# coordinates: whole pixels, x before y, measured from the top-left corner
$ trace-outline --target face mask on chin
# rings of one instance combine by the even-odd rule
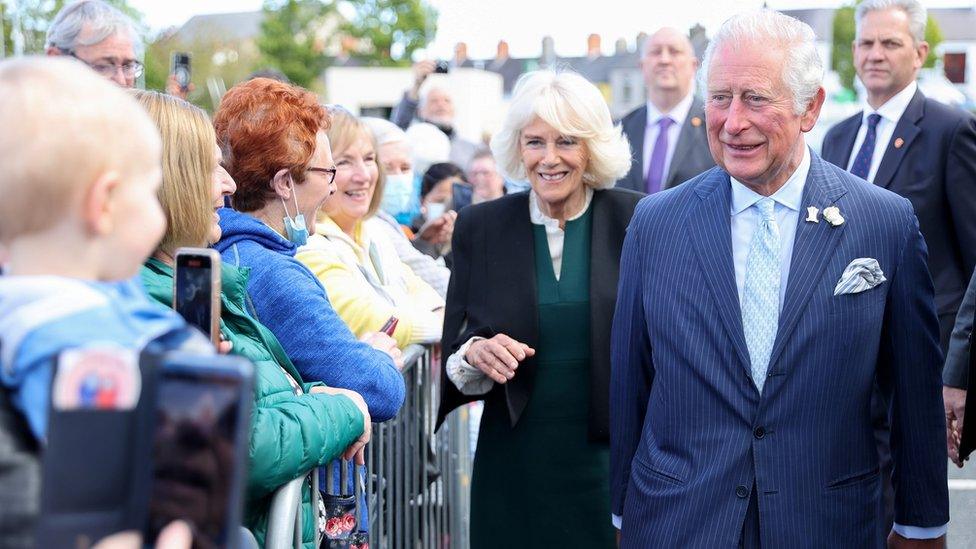
[[[393,175],[387,175],[380,206],[387,213],[394,216],[405,211],[409,208],[413,193],[414,179],[413,171],[408,171],[404,173]]]
[[[285,216],[283,220],[287,240],[298,246],[306,245],[309,234],[304,216],[299,210],[297,199],[297,192],[293,180],[289,174],[289,181],[296,209],[296,215],[292,218],[289,214],[285,201],[279,197],[285,210]]]

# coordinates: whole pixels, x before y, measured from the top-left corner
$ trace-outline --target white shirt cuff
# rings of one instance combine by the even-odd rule
[[[622,517],[623,516],[611,514],[612,522],[612,523],[615,528],[619,530],[622,528]]]
[[[460,347],[458,351],[448,357],[446,364],[446,373],[448,378],[458,389],[463,395],[480,395],[489,392],[494,385],[494,381],[476,367],[467,362],[464,357],[472,343],[486,338],[476,336],[471,338]]]
[[[936,527],[925,527],[907,526],[896,523],[894,523],[892,530],[903,537],[909,539],[934,539],[943,536],[947,533],[947,524]]]

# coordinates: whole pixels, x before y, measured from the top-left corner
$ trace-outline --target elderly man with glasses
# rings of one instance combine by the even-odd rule
[[[54,56],[71,56],[84,63],[101,75],[124,87],[132,88],[144,69],[143,65],[137,58],[136,49],[140,43],[132,20],[120,11],[100,0],[80,0],[64,7],[56,16],[48,31],[46,39],[46,54]]]

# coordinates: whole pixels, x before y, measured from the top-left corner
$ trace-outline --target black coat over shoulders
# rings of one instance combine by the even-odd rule
[[[442,344],[444,360],[472,336],[489,337],[501,333],[534,347],[538,340],[538,326],[534,239],[527,191],[466,208],[460,213],[455,226],[452,246],[454,262],[448,293]],[[641,193],[620,189],[595,190],[591,206],[593,213],[591,240],[590,296],[591,348],[592,355],[589,430],[591,440],[606,441],[609,437],[610,333],[616,298],[620,256],[626,230]],[[521,363],[514,378],[504,385],[496,384],[487,395],[466,396],[460,393],[443,370],[439,422],[453,409],[467,402],[483,399],[505,399],[512,425],[517,422],[532,393],[536,360],[530,357]]]

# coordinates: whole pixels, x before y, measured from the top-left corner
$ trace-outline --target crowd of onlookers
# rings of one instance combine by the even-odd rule
[[[184,100],[172,77],[167,92],[129,90],[143,71],[134,26],[123,13],[98,0],[84,0],[67,5],[50,25],[46,58],[5,61],[0,72],[4,193],[0,254],[5,275],[0,283],[4,349],[4,419],[24,428],[25,448],[45,441],[53,358],[68,347],[106,341],[139,350],[155,339],[170,348],[212,352],[172,310],[175,260],[178,249],[211,247],[220,253],[220,351],[248,358],[255,366],[255,405],[251,423],[244,523],[262,544],[270,497],[279,486],[338,457],[361,459],[372,423],[394,418],[404,402],[401,350],[409,344],[439,344],[450,269],[452,233],[458,209],[503,196],[505,184],[488,150],[454,136],[451,99],[439,91],[425,92],[412,127],[413,111],[394,122],[356,116],[341,107],[321,105],[316,95],[288,83],[280,74],[257,75],[228,91],[213,117]],[[308,546],[317,538],[309,485],[304,486],[304,540]],[[38,492],[18,493],[23,510],[36,509]],[[12,505],[0,514],[28,519]],[[25,519],[19,531],[29,537],[30,521]],[[36,486],[36,479],[23,477],[24,488]]]
[[[55,364],[64,350],[107,345],[136,352],[152,347],[243,356],[254,365],[254,406],[249,429],[244,525],[263,546],[272,494],[287,482],[340,457],[363,463],[372,423],[394,419],[405,401],[403,349],[412,344],[441,346],[444,379],[439,418],[470,400],[485,400],[472,487],[472,546],[495,547],[501,531],[527,542],[568,546],[613,546],[612,512],[619,529],[630,461],[622,478],[610,478],[610,441],[622,400],[611,399],[611,339],[636,353],[683,352],[664,345],[651,349],[642,336],[677,341],[674,326],[635,319],[633,340],[613,324],[625,237],[638,246],[631,219],[644,195],[675,197],[682,182],[708,183],[698,174],[732,173],[731,189],[759,143],[730,142],[731,121],[782,109],[783,124],[752,124],[775,146],[786,131],[815,119],[823,98],[818,75],[795,67],[817,59],[782,61],[783,83],[747,92],[717,130],[723,92],[693,84],[699,63],[686,36],[665,27],[648,38],[642,59],[648,102],[616,124],[598,88],[572,72],[537,71],[522,77],[500,130],[488,144],[466,141],[457,130],[451,93],[427,82],[436,64],[422,60],[390,120],[359,116],[267,71],[228,89],[212,116],[186,101],[171,78],[168,93],[130,89],[142,72],[132,21],[100,0],[80,0],[64,7],[49,27],[46,56],[0,62],[0,267],[0,468],[0,536],[10,546],[30,546],[39,496],[38,458],[46,444]],[[972,119],[928,104],[928,117],[957,121],[954,139],[933,138],[934,128],[899,134],[899,118],[915,115],[914,59],[884,53],[919,38],[913,1],[862,6],[855,52],[871,109],[829,132],[823,156],[863,179],[888,187],[897,169],[915,178],[896,190],[912,200],[928,249],[942,339],[931,343],[958,351],[972,327],[957,313],[976,258],[973,155],[976,151]],[[220,254],[220,343],[214,347],[172,309],[178,250],[209,247]],[[956,363],[946,380],[947,439],[957,464],[967,383]],[[930,148],[949,140],[960,149],[942,153],[944,167],[888,169],[889,156],[903,155],[919,131]],[[798,51],[813,51],[802,29],[765,11],[741,20]],[[624,313],[667,307],[676,320],[682,306],[709,294],[704,286],[673,302],[621,284],[640,306]],[[645,388],[628,414],[667,398],[649,388],[675,379],[641,373],[615,388],[620,395]],[[891,468],[887,401],[871,380],[881,469]],[[319,543],[316,485],[303,484],[302,541],[309,548]],[[746,305],[754,296],[743,250],[725,289]],[[800,132],[789,147],[769,153],[772,164],[791,154],[791,171],[812,169]],[[676,287],[699,273],[660,270],[687,254],[675,252],[651,268]],[[732,246],[747,247],[740,228],[733,201]],[[649,245],[623,261],[630,268],[654,250]],[[651,200],[639,230],[671,213],[649,213]],[[945,532],[942,523],[917,529],[930,538]],[[738,499],[756,499],[756,487],[738,486]],[[709,55],[734,55],[725,43],[717,43]],[[804,82],[820,91],[803,98],[796,91]],[[749,381],[763,394],[764,368]],[[743,316],[748,347],[754,353],[750,320]],[[885,519],[900,532],[890,499]],[[671,239],[677,222],[653,238]],[[733,31],[722,40],[750,43]]]

